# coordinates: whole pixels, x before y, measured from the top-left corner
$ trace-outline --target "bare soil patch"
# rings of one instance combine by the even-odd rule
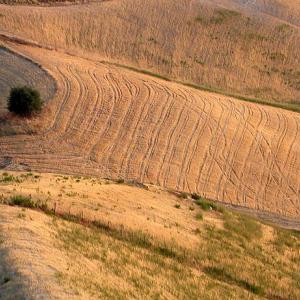
[[[0,97],[0,116],[4,114],[7,110],[6,109],[7,99],[9,94],[10,88],[17,86],[21,86],[26,85],[34,87],[40,91],[42,98],[45,102],[49,101],[54,95],[56,91],[56,84],[52,77],[48,73],[35,63],[11,51],[1,47],[0,50],[0,67],[1,71],[0,76],[0,88],[1,92]]]

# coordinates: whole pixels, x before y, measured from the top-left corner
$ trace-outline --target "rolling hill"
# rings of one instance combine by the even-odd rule
[[[58,91],[41,117],[32,121],[32,125],[39,133],[32,135],[14,135],[0,138],[0,156],[3,166],[8,160],[7,168],[15,169],[24,168],[46,172],[61,172],[75,174],[97,175],[101,177],[134,179],[140,182],[152,183],[168,188],[190,192],[196,192],[207,198],[297,218],[300,210],[298,169],[299,165],[299,114],[270,107],[244,102],[228,97],[197,90],[110,65],[79,58],[62,53],[30,46],[15,46],[17,50],[22,50],[27,56],[41,64],[57,81]]]
[[[221,6],[213,5],[211,1],[205,2],[185,0],[176,1],[164,0],[125,0],[121,1],[110,1],[82,6],[54,7],[35,7],[1,6],[0,30],[57,48],[61,48],[88,57],[95,55],[124,64],[131,65],[170,77],[225,91],[282,102],[299,102],[300,92],[300,55],[299,51],[300,37],[299,28],[281,19],[266,16],[260,12],[253,13],[242,10],[232,10],[232,1],[227,1]],[[291,4],[287,12],[280,9],[284,15],[298,17],[299,7]],[[271,0],[264,3],[273,3]]]
[[[249,1],[239,0],[211,1],[189,0],[125,0],[88,2],[84,4],[69,2],[33,2],[25,0],[0,4],[0,170],[0,293],[0,299],[199,299],[250,299],[295,300],[300,298],[299,224],[300,210],[300,55],[299,2],[283,0]],[[6,111],[5,104],[10,87],[26,84],[39,89],[46,103],[42,113],[24,120]]]
[[[153,185],[138,185],[133,182],[124,183],[90,177],[14,172],[0,175],[2,195],[0,201],[0,300],[15,299],[137,299],[280,299],[298,299],[300,295],[299,279],[300,265],[299,259],[300,235],[296,232],[283,230],[200,199],[195,201],[180,194],[174,194]]]

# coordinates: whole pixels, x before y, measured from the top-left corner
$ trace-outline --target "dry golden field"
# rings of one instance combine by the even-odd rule
[[[300,203],[299,190],[299,114],[288,111],[244,102],[227,97],[197,90],[95,61],[78,58],[64,53],[23,45],[14,45],[15,49],[43,65],[57,81],[58,91],[41,116],[28,121],[34,134],[7,136],[0,137],[0,151],[1,165],[13,169],[30,169],[39,171],[94,175],[111,178],[124,178],[151,183],[172,189],[198,193],[207,198],[291,217],[299,217]]]
[[[300,114],[300,54],[299,1],[193,0],[120,0],[89,2],[84,5],[72,2],[43,1],[43,8],[35,1],[9,1],[12,5],[0,5],[0,170],[0,300],[51,299],[248,299],[300,300]],[[26,120],[5,111],[5,102],[10,86],[25,84],[37,87],[46,101],[43,112]],[[278,107],[249,102],[227,95],[232,93],[275,101]],[[262,217],[263,222],[240,213],[246,212]],[[285,230],[276,226],[298,230]]]
[[[210,0],[209,2],[214,5],[218,5],[229,8],[235,9],[239,9],[250,12],[256,14],[262,18],[272,17],[280,20],[285,21],[289,24],[299,26],[300,24],[300,0],[294,0],[293,1],[287,0],[257,0],[253,1],[245,0]],[[207,3],[207,0],[200,0],[200,2]]]
[[[173,1],[169,0],[122,0],[118,1],[107,1],[80,6],[56,7],[46,8],[42,7],[0,6],[0,30],[4,31],[48,45],[88,56],[97,54],[103,58],[135,66],[178,79],[222,90],[284,102],[299,102],[300,94],[300,33],[298,25],[286,23],[284,15],[281,19],[262,14],[244,11],[240,12],[225,8],[231,6],[233,1],[225,1],[222,6],[214,6],[190,0]],[[300,11],[298,2],[293,1],[287,13],[282,9],[282,13],[297,19]]]
[[[192,201],[189,197],[185,199],[182,194],[176,195],[153,185],[135,186],[92,177],[68,176],[63,175],[12,172],[0,174],[0,298],[4,300],[11,299],[67,299],[189,299],[284,299],[295,300],[300,298],[299,276],[300,272],[299,250],[300,246],[300,233],[282,230],[202,200]]]

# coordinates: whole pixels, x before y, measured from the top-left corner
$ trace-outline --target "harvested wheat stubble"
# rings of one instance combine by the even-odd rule
[[[21,86],[26,85],[37,88],[41,92],[42,100],[47,101],[53,97],[55,93],[56,87],[55,81],[41,68],[37,65],[31,62],[27,59],[13,53],[4,48],[0,48],[0,114],[6,112],[6,104],[7,98],[9,94],[10,88],[17,86]]]
[[[299,103],[300,91],[299,81],[300,59],[300,29],[294,24],[287,25],[285,21],[259,13],[255,14],[230,10],[233,0],[218,1],[219,5],[209,5],[213,0],[207,0],[202,5],[200,1],[182,0],[119,0],[64,7],[33,7],[0,5],[0,27],[2,32],[10,33],[20,37],[32,40],[44,45],[66,49],[86,56],[99,55],[105,59],[147,70],[176,79],[247,96],[290,103]],[[285,15],[296,17],[300,15],[300,8],[296,6]]]
[[[21,51],[43,65],[57,80],[58,92],[38,121],[37,127],[43,132],[35,136],[0,137],[0,159],[8,156],[12,158],[12,167],[22,163],[36,171],[89,174],[105,177],[134,179],[141,182],[152,182],[164,187],[198,193],[208,198],[292,217],[298,217],[300,213],[299,186],[299,126],[300,118],[298,114],[278,109],[238,101],[228,97],[192,89],[173,83],[169,83],[144,75],[67,55],[60,52],[51,51],[24,46],[15,46]]]

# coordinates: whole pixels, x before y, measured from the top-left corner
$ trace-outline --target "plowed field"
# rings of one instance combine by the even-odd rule
[[[105,177],[134,179],[143,182],[150,182],[169,188],[191,192],[195,192],[212,199],[293,217],[300,216],[299,182],[300,152],[299,132],[300,118],[298,114],[270,107],[243,102],[228,97],[192,89],[113,66],[69,56],[63,53],[19,45],[19,49],[45,67],[57,81],[58,91],[40,119],[36,121],[41,133],[36,135],[13,136],[0,138],[0,159],[11,162],[7,168],[16,169],[24,167],[44,172],[56,172],[77,174],[90,174]]]

